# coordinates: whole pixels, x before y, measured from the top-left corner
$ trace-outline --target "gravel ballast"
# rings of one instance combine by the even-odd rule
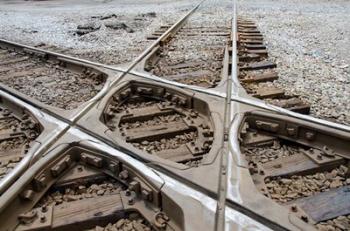
[[[319,1],[313,0],[299,1],[295,0],[281,1],[265,0],[261,1],[251,0],[240,0],[238,4],[238,12],[243,16],[255,20],[267,43],[271,59],[276,62],[280,78],[274,82],[276,86],[287,89],[287,93],[298,94],[305,100],[311,104],[311,116],[349,125],[350,121],[350,55],[349,51],[350,45],[350,1]]]
[[[41,48],[71,55],[81,58],[110,65],[115,65],[124,64],[133,60],[148,46],[153,42],[145,38],[161,26],[169,23],[173,23],[195,6],[195,2],[181,1],[157,1],[143,0],[123,1],[119,0],[113,1],[87,1],[69,0],[59,1],[55,0],[53,1],[22,1],[0,2],[0,38],[28,45],[37,46]]]
[[[275,81],[274,85],[287,90],[287,94],[296,94],[306,101],[311,104],[311,115],[319,118],[350,125],[350,55],[348,51],[350,47],[350,28],[347,24],[350,20],[350,2],[344,1],[307,0],[303,1],[292,0],[282,1],[265,0],[261,1],[253,0],[239,1],[238,2],[238,11],[240,15],[250,18],[256,21],[268,44],[270,58],[278,64],[279,79]],[[131,61],[151,43],[145,38],[162,25],[173,23],[194,6],[197,2],[183,1],[176,1],[134,0],[126,2],[120,0],[110,1],[103,1],[99,0],[84,2],[73,0],[55,1],[10,1],[0,2],[0,38],[31,45],[38,45],[45,49],[50,49],[90,60],[113,65],[121,65]],[[232,9],[231,1],[218,1],[214,0],[204,4],[211,10],[206,14],[207,20],[200,17],[201,22],[217,23],[215,15],[222,15],[221,21],[229,15]],[[210,7],[211,4],[216,6],[220,3],[221,7]],[[196,16],[190,22],[196,21]]]
[[[232,1],[214,1],[205,1],[188,19],[183,26],[170,41],[161,47],[159,56],[160,60],[151,69],[152,74],[174,81],[186,84],[199,86],[209,88],[217,86],[221,80],[222,66],[224,56],[225,48],[228,43],[230,37],[232,13]]]

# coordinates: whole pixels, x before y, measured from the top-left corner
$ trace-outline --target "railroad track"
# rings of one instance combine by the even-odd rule
[[[218,157],[221,150],[221,143],[224,135],[222,127],[224,102],[219,98],[188,90],[184,90],[164,84],[139,79],[133,76],[125,76],[122,83],[111,90],[103,100],[78,121],[78,125],[91,135],[98,137],[119,150],[123,150],[132,156],[150,163],[190,182],[198,184],[214,193],[216,189],[216,178],[220,164]],[[203,171],[210,166],[214,179],[209,181],[204,177]]]
[[[0,90],[0,99],[1,125],[0,129],[1,137],[1,147],[0,164],[1,168],[0,183],[0,195],[5,192],[12,183],[17,180],[30,165],[40,159],[42,152],[47,150],[45,148],[63,131],[65,126],[62,122],[25,103],[19,100],[15,97]]]
[[[189,18],[175,31],[164,38],[156,49],[145,59],[144,69],[149,72],[157,76],[173,81],[189,85],[199,86],[205,88],[214,88],[223,84],[227,75],[226,70],[228,68],[225,64],[225,52],[231,36],[230,22],[222,19],[220,25],[211,25],[195,22],[202,17],[199,9],[194,15]],[[157,38],[170,26],[164,25],[147,38],[151,40]]]
[[[67,230],[73,229],[86,230],[160,230],[181,230],[177,227],[176,218],[169,218],[161,209],[161,193],[157,187],[141,177],[127,165],[85,148],[79,146],[67,148],[63,151],[55,152],[56,158],[40,169],[40,171],[32,172],[33,178],[25,182],[25,187],[18,192],[12,206],[6,208],[10,210],[13,205],[17,208],[9,218],[0,225],[3,230],[40,230],[44,229]],[[18,208],[22,200],[28,201]],[[3,212],[0,217],[9,217]]]
[[[81,161],[83,165],[90,164],[94,168],[99,167],[101,161],[98,156],[84,153],[66,156],[62,152],[58,155],[64,159],[44,163],[33,180],[26,181],[27,189],[23,191],[13,190],[8,191],[16,201],[10,204],[17,204],[15,213],[4,210],[6,206],[2,206],[2,216],[7,217],[11,212],[11,218],[2,225],[6,230],[38,230],[43,228],[66,229],[79,226],[79,229],[92,228],[105,228],[125,225],[136,230],[179,230],[176,226],[172,227],[171,223],[176,218],[169,219],[162,211],[158,195],[152,195],[143,187],[128,185],[122,180],[131,178],[128,171],[116,172],[114,177],[109,174],[101,180],[95,178],[95,173],[90,180],[79,176],[79,169],[72,169],[73,173],[66,175],[59,175],[69,169],[73,163]],[[184,92],[178,89],[131,81],[125,89],[117,89],[116,93],[107,98],[108,102],[105,106],[103,115],[103,121],[111,131],[120,133],[119,137],[130,143],[145,152],[182,165],[189,168],[201,165],[203,157],[208,155],[211,150],[210,158],[206,158],[205,164],[207,165],[215,160],[219,147],[211,148],[214,140],[212,111],[204,100],[194,96],[194,92]],[[91,207],[91,201],[105,203],[117,203],[116,198],[120,198],[130,193],[134,199],[139,198],[141,204],[145,204],[150,207],[146,200],[151,200],[158,205],[150,211],[140,211],[139,213],[129,206],[133,204],[132,199],[127,199],[127,204],[121,203],[108,206],[114,206],[109,215],[106,211],[101,213],[85,214]],[[64,64],[53,62],[55,66],[50,66],[52,53],[48,58],[44,51],[42,56],[35,63],[43,62],[49,69],[66,68]],[[38,55],[37,50],[24,50],[20,55],[34,54],[28,58],[32,61],[36,60]],[[63,186],[55,181],[69,178],[70,182]],[[88,193],[86,197],[78,193],[85,188]],[[216,184],[215,180],[207,186],[213,190]],[[84,109],[77,114],[83,116],[90,108]],[[5,89],[14,94],[20,94],[12,90],[9,82],[9,89]],[[21,207],[22,200],[31,202]],[[125,82],[127,79],[123,74],[119,77]],[[114,163],[102,161],[110,167]],[[113,168],[120,168],[118,161]],[[172,202],[161,201],[167,206]],[[105,208],[97,207],[95,211],[100,211]],[[152,130],[148,131],[144,128],[152,126]],[[61,60],[59,55],[52,61]],[[66,218],[66,213],[75,215]],[[37,71],[28,69],[34,75]],[[219,163],[215,163],[215,169],[219,167]],[[50,105],[51,102],[43,101],[43,103]],[[216,138],[222,136],[222,134],[216,134]],[[134,196],[137,190],[141,194]],[[37,179],[41,182],[36,187]],[[130,216],[129,210],[135,211]],[[11,200],[3,200],[7,204]],[[119,207],[120,211],[116,210],[115,206]],[[103,197],[96,199],[96,195]],[[183,172],[180,168],[175,170]],[[173,204],[170,209],[175,209]],[[52,111],[54,116],[57,112]],[[98,222],[95,217],[99,216]],[[112,82],[111,87],[116,84]],[[83,175],[88,173],[82,171]],[[191,176],[190,172],[185,174]],[[43,173],[48,171],[48,175]]]
[[[146,63],[145,70],[149,71],[153,74],[169,80],[179,82],[184,84],[200,86],[200,87],[211,88],[216,87],[222,80],[223,75],[222,71],[224,64],[225,49],[230,37],[230,28],[226,27],[218,28],[219,27],[190,26],[184,25],[178,32],[162,44],[152,57],[147,60]],[[185,57],[184,59],[184,54],[192,54]],[[157,30],[153,35],[159,33]]]
[[[348,189],[350,182],[348,177],[349,129],[335,127],[330,123],[316,121],[296,114],[278,113],[278,108],[264,106],[245,95],[235,95],[239,86],[234,85],[236,76],[249,95],[294,112],[308,113],[309,107],[296,96],[287,96],[283,91],[274,89],[262,90],[260,84],[270,82],[278,78],[269,59],[260,33],[253,22],[240,19],[232,24],[225,21],[221,27],[191,24],[199,4],[175,24],[162,27],[147,39],[154,42],[125,69],[17,45],[0,44],[0,86],[2,90],[22,99],[29,95],[28,103],[67,123],[67,127],[45,144],[38,158],[30,164],[30,168],[0,197],[0,217],[4,230],[41,230],[45,229],[66,230],[224,230],[226,225],[233,229],[246,227],[246,224],[263,229],[283,230],[346,229],[349,216]],[[16,116],[14,120],[7,120],[3,126],[21,126],[27,119]],[[133,71],[140,66],[158,77]],[[54,97],[45,94],[45,90],[54,88]],[[23,134],[23,146],[32,140]],[[191,53],[185,59],[181,58],[186,52]],[[66,111],[75,111],[72,118]],[[237,210],[235,216],[231,216],[233,210]]]
[[[20,112],[12,110],[3,105],[0,105],[0,135],[1,133],[0,142],[0,180],[13,169],[24,157],[32,145],[32,141],[33,141],[38,137],[42,130],[38,121],[29,114],[30,113],[25,112],[21,115]]]
[[[260,193],[288,209],[299,217],[305,222],[313,225],[320,230],[347,230],[349,226],[349,186],[350,182],[349,175],[349,145],[350,136],[334,130],[319,130],[309,127],[301,121],[297,122],[269,117],[263,114],[258,116],[253,114],[245,118],[240,132],[242,153],[248,164],[252,180]]]
[[[349,153],[348,145],[350,140],[349,134],[325,128],[316,128],[302,121],[297,121],[257,112],[249,114],[242,119],[239,131],[239,142],[242,155],[246,162],[254,186],[261,194],[285,208],[298,217],[306,224],[310,224],[319,230],[349,230],[349,219],[348,186],[350,182],[348,169]],[[304,114],[309,114],[310,106],[302,101],[299,96],[286,94],[283,90],[274,87],[273,81],[278,79],[278,74],[275,70],[276,66],[273,62],[269,61],[267,49],[263,41],[263,37],[254,22],[240,18],[237,22],[238,42],[237,40],[238,78],[241,85],[249,95],[263,100],[273,105]],[[276,210],[281,208],[276,206]]]
[[[0,50],[0,82],[3,88],[26,98],[30,98],[34,100],[41,106],[46,106],[60,110],[72,110],[77,108],[94,97],[103,87],[107,79],[105,74],[87,66],[83,67],[71,62],[67,62],[62,58],[58,58],[39,51],[17,47],[8,47],[8,44],[2,43]]]
[[[269,60],[268,55],[267,47],[264,45],[263,36],[253,21],[244,19],[238,19],[237,23],[238,41],[238,60],[239,76],[238,74],[239,81],[248,94],[254,97],[261,99],[270,104],[296,112],[305,114],[309,114],[310,110],[310,106],[302,100],[299,96],[295,95],[286,94],[285,90],[278,88],[273,85],[273,81],[278,79],[278,74],[275,69],[277,65]]]
[[[134,83],[115,93],[104,110],[104,122],[110,128],[112,132],[116,132],[116,136],[122,137],[126,142],[131,144],[137,148],[162,158],[193,166],[198,166],[203,158],[211,149],[214,139],[214,135],[213,126],[210,120],[210,112],[206,109],[199,110],[190,104],[195,104],[189,96],[174,93],[165,88],[144,84],[140,84]]]

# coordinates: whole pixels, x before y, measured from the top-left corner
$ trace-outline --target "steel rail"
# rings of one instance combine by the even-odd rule
[[[26,45],[6,40],[0,38],[0,43],[4,43],[10,45],[24,48],[30,50],[45,53],[49,55],[56,56],[60,58],[65,59],[70,61],[79,62],[83,64],[86,64],[100,68],[103,68],[109,70],[133,75],[158,82],[164,83],[178,87],[183,88],[189,89],[202,92],[216,96],[224,98],[226,97],[226,94],[218,91],[197,86],[189,85],[184,84],[164,79],[154,75],[148,73],[132,70],[127,72],[127,68],[118,67],[100,63],[87,60],[68,55],[63,54],[45,50],[31,46]]]
[[[147,79],[167,84],[186,89],[192,90],[211,95],[223,98],[226,98],[226,93],[221,92],[211,89],[202,88],[202,87],[188,85],[168,80],[149,74],[137,71],[131,70],[127,73],[125,68],[120,68],[90,61],[62,54],[44,50],[37,48],[13,42],[6,40],[0,39],[0,42],[22,47],[33,50],[37,51],[42,52],[64,58],[68,60],[75,61],[108,69],[114,71],[131,74],[141,78]],[[345,125],[313,117],[309,115],[305,115],[290,111],[286,109],[269,104],[261,100],[257,99],[247,98],[236,95],[235,90],[231,97],[231,100],[240,103],[248,105],[262,109],[271,111],[285,115],[304,120],[332,128],[339,129],[343,131],[350,132],[350,126]],[[48,114],[58,117],[62,120],[63,118],[59,115],[47,111]],[[102,94],[104,95],[98,98],[92,99],[94,102],[97,101],[107,93]],[[237,90],[237,84],[234,79],[233,83]],[[32,105],[37,106],[35,103],[31,103]],[[64,121],[69,123],[71,121]],[[2,89],[5,91],[7,89]]]
[[[102,68],[109,70],[120,72],[119,76],[117,77],[115,81],[112,81],[108,87],[108,89],[98,94],[93,98],[92,98],[88,104],[73,116],[70,122],[73,125],[83,116],[101,99],[108,93],[110,89],[114,86],[127,74],[155,48],[165,37],[174,32],[184,23],[187,19],[205,0],[202,0],[196,5],[188,12],[175,23],[156,40],[139,55],[136,59],[131,62],[127,68],[121,68],[113,66],[91,61],[59,53],[45,50],[38,48],[2,39],[0,39],[0,43],[3,43],[24,48],[35,51],[44,53],[66,59],[66,60],[78,62]],[[55,113],[48,113],[54,115],[62,120],[63,118]],[[31,103],[36,106],[35,103]],[[2,89],[5,91],[7,89]]]
[[[84,59],[79,58],[72,56],[47,50],[46,50],[31,46],[22,44],[15,42],[3,39],[0,39],[0,43],[3,43],[24,48],[35,51],[45,53],[50,55],[55,56],[72,61],[78,62],[106,69],[120,72],[124,72],[126,70],[123,68],[121,68],[109,65],[91,61]]]
[[[235,53],[236,47],[236,26],[236,7],[235,0],[233,0],[234,4],[234,13],[232,23],[232,30],[233,34],[232,45],[232,65],[231,78],[228,78],[227,84],[227,93],[221,93],[214,90],[210,90],[198,87],[177,83],[175,84],[180,87],[195,90],[203,93],[215,95],[226,99],[224,127],[225,129],[225,133],[229,134],[229,127],[233,117],[233,114],[231,110],[231,105],[232,101],[241,103],[287,115],[297,118],[302,117],[306,120],[315,120],[311,122],[319,123],[323,125],[327,124],[330,126],[340,126],[339,129],[350,131],[350,127],[331,122],[292,112],[263,102],[259,100],[248,99],[235,94],[236,91],[232,91],[233,86],[237,87],[237,61]],[[109,86],[112,87],[114,86],[119,82],[121,78],[127,74],[133,74],[140,77],[158,81],[174,85],[174,82],[165,80],[157,77],[151,76],[138,72],[132,71],[133,68],[162,40],[162,36],[164,37],[173,30],[178,27],[174,25],[160,37],[156,42],[149,47],[141,54],[125,69],[115,67],[90,61],[43,50],[39,49],[38,50],[54,55],[55,55],[76,61],[112,70],[121,72],[121,75]],[[219,214],[225,214],[225,208],[222,207],[222,195],[226,195],[226,186],[225,188],[225,192],[220,192],[217,206],[218,216],[222,216]],[[94,104],[91,107],[82,109],[73,120],[73,124],[83,116],[84,109],[89,110]],[[186,17],[178,21],[179,24],[183,23],[186,18],[198,8],[203,1],[196,6],[196,7],[192,9]],[[225,224],[221,223],[225,219],[219,219],[217,225],[217,230],[223,230]],[[50,139],[50,143],[55,141],[61,136],[55,136]],[[42,152],[43,153],[48,149],[45,149],[49,144],[42,146]],[[31,49],[31,47],[19,44],[17,45]],[[225,151],[221,157],[227,157],[227,153]],[[226,171],[225,165],[222,169],[222,171]],[[229,175],[224,172],[224,176]],[[100,98],[94,100],[97,102]],[[101,98],[106,94],[100,96]],[[64,132],[68,130],[64,130]],[[15,44],[15,43],[9,42]]]
[[[235,102],[230,109],[231,109],[229,125],[227,133],[228,138],[227,141],[228,145],[227,158],[226,184],[226,189],[225,206],[227,206],[227,213],[229,213],[230,209],[237,211],[264,225],[272,230],[285,230],[284,228],[268,217],[263,217],[243,204],[241,196],[237,191],[238,186],[231,181],[231,177],[235,170],[237,172],[236,164],[237,158],[235,158],[240,151],[238,144],[238,134],[236,129],[237,121],[240,121],[237,113],[239,110],[239,105]],[[237,5],[236,0],[233,0],[233,8],[232,31],[232,54],[231,58],[232,62],[231,71],[231,87],[232,89],[230,97],[232,101],[246,104],[254,106],[258,103],[260,103],[259,100],[253,100],[242,98],[239,93],[241,87],[238,77],[239,70],[238,67],[238,59],[237,44],[238,40],[237,23]],[[258,107],[268,110],[274,110],[270,106],[262,101],[260,102],[263,104]],[[237,174],[237,182],[241,182],[243,179],[239,178],[239,174]],[[248,100],[246,101],[241,101],[241,99]]]
[[[207,89],[199,87],[187,85],[163,79],[159,77],[152,75],[131,70],[127,73],[125,69],[116,67],[98,63],[86,60],[65,55],[58,53],[47,51],[33,47],[28,46],[0,39],[0,42],[2,42],[26,48],[43,52],[70,60],[84,63],[98,67],[100,67],[115,71],[132,74],[137,76],[143,78],[176,86],[182,88],[189,89],[211,95],[223,98],[226,98],[226,93],[219,92],[211,89]],[[348,126],[335,123],[316,118],[306,115],[299,114],[291,111],[268,104],[260,100],[241,97],[236,95],[234,90],[231,99],[232,101],[271,111],[278,113],[305,120],[311,122],[345,131],[350,133],[350,127]],[[232,65],[232,74],[237,72],[236,65]],[[192,12],[198,8],[203,1],[190,11]],[[47,113],[55,116],[63,120],[60,116],[53,113]],[[235,79],[234,77],[232,80],[234,86],[236,86]],[[68,121],[69,125],[74,126],[74,121],[72,123]],[[233,50],[236,43],[232,43]],[[235,61],[235,57],[232,61],[234,63]],[[131,64],[130,66],[134,66],[136,65]],[[235,19],[233,25],[236,23]],[[159,41],[162,39],[158,39]]]
[[[238,70],[237,65],[238,67],[237,52],[237,43],[238,39],[237,26],[237,5],[236,0],[233,0],[233,10],[232,29],[232,56],[231,63],[232,61],[231,70],[231,79],[233,86],[235,86],[234,90],[233,95],[238,95],[238,92],[236,88],[240,86],[238,78]]]
[[[231,100],[236,102],[255,107],[262,109],[272,111],[281,114],[296,118],[301,119],[321,125],[333,128],[342,130],[350,133],[350,126],[345,125],[321,119],[307,115],[302,114],[298,113],[270,104],[258,99],[253,98],[249,98],[243,97],[238,95],[237,87],[232,89]],[[135,71],[131,71],[130,74],[143,78],[167,84],[173,85],[177,87],[197,91],[206,94],[223,98],[226,98],[226,93],[217,91],[212,89],[208,89],[196,86],[193,86],[175,82],[168,80],[149,74],[139,72]],[[235,57],[232,61],[232,71],[237,72],[237,65],[233,65],[233,61],[237,63],[237,58]],[[232,79],[233,86],[236,86],[235,78]]]
[[[30,112],[35,116],[40,113],[43,116],[40,118],[45,118],[46,121],[53,122],[59,126],[54,130],[55,134],[44,139],[42,143],[35,142],[29,151],[20,162],[16,165],[14,169],[4,176],[0,181],[0,195],[6,191],[13,183],[17,179],[18,179],[25,170],[34,162],[36,158],[40,157],[47,149],[46,149],[48,145],[54,142],[68,129],[68,125],[59,120],[54,117],[47,116],[37,109],[32,107],[29,105],[19,100],[15,97],[7,93],[0,91],[1,97],[6,99],[10,101],[11,103],[19,105],[24,108]]]
[[[193,8],[174,24],[156,40],[147,48],[124,70],[120,74],[110,85],[109,89],[113,88],[116,85],[121,81],[123,77],[127,74],[141,61],[167,36],[176,31],[176,29],[182,25],[193,12],[198,9],[198,7],[206,0],[202,0]],[[87,105],[79,112],[74,116],[72,120],[74,124],[75,123],[83,116],[101,99],[106,95],[107,95],[108,91],[106,91],[94,100],[94,101]]]
[[[0,195],[6,191],[18,178],[20,178],[27,168],[28,169],[33,163],[35,158],[38,157],[42,156],[48,149],[57,140],[64,135],[69,128],[69,125],[66,125],[64,128],[59,131],[59,133],[49,137],[45,142],[39,146],[33,151],[29,153],[27,153],[23,159],[16,165],[16,167],[3,178],[0,183]]]
[[[232,96],[232,100],[237,102],[240,103],[259,108],[267,110],[292,117],[297,119],[301,119],[310,122],[320,125],[340,130],[347,132],[350,132],[350,126],[345,125],[329,121],[322,119],[316,118],[309,115],[306,115],[298,113],[279,107],[266,103],[260,100],[246,98],[239,96]]]
[[[219,178],[218,191],[218,196],[216,212],[216,222],[215,231],[223,231],[225,228],[225,211],[226,207],[227,185],[227,167],[229,151],[228,143],[226,141],[229,134],[229,129],[231,121],[231,104],[232,82],[232,78],[229,76],[227,76],[227,96],[225,100],[224,119],[223,124],[224,137],[222,141],[221,158],[221,162]]]
[[[44,156],[31,166],[29,170],[11,186],[11,188],[5,192],[0,198],[0,213],[15,199],[19,192],[23,190],[28,183],[34,178],[37,173],[47,166],[47,164],[51,162],[60,156],[64,150],[75,145],[80,145],[83,147],[89,147],[85,145],[91,143],[91,147],[97,146],[102,152],[101,154],[105,156],[113,156],[126,163],[128,163],[132,166],[135,166],[134,169],[147,175],[149,179],[153,181],[157,181],[160,185],[164,183],[159,177],[153,170],[146,167],[141,162],[118,150],[117,150],[110,146],[105,144],[101,144],[100,141],[79,130],[75,128],[72,128],[67,132],[82,139],[78,142],[74,141],[71,143],[61,143],[49,150],[48,154]]]
[[[252,98],[248,98],[241,96],[237,95],[237,87],[233,89],[233,93],[231,96],[231,100],[236,102],[266,110],[289,116],[294,118],[301,119],[321,125],[336,129],[342,130],[343,131],[350,132],[350,126],[329,121],[311,116],[298,113],[273,105],[258,99]],[[130,71],[129,73],[142,78],[150,80],[175,86],[180,88],[192,90],[217,97],[226,98],[226,92],[220,92],[216,90],[212,89],[208,89],[201,87],[188,85],[164,79],[154,75],[149,74],[136,71]],[[233,78],[232,82],[233,86],[237,86],[235,81]],[[236,66],[232,71],[238,72]]]
[[[231,60],[232,63],[231,68],[231,75],[227,76],[227,86],[225,102],[224,126],[225,138],[223,142],[223,149],[221,158],[221,172],[219,182],[219,188],[217,210],[216,231],[225,230],[226,226],[225,220],[227,195],[230,184],[230,176],[229,171],[231,168],[229,165],[229,157],[231,153],[228,140],[230,136],[230,129],[234,114],[238,110],[237,104],[232,104],[232,99],[231,101],[233,95],[237,96],[239,94],[236,90],[236,80],[238,75],[237,68],[237,29],[236,25],[237,15],[237,7],[236,0],[232,0],[232,13],[233,15],[231,23],[231,41],[232,39],[231,47],[232,45]]]
[[[8,174],[0,181],[0,195],[7,190],[7,189],[13,182],[17,180],[20,175],[31,165],[35,157],[39,156],[45,153],[51,145],[63,135],[70,127],[75,125],[78,120],[85,114],[102,98],[109,92],[108,90],[118,83],[120,79],[124,76],[142,60],[146,56],[151,52],[153,48],[159,44],[163,39],[183,24],[186,20],[205,0],[202,0],[193,8],[174,24],[165,32],[150,46],[141,54],[129,65],[127,69],[120,69],[116,67],[111,66],[86,60],[54,52],[48,51],[33,47],[1,39],[0,38],[0,42],[14,46],[45,53],[51,55],[55,56],[69,60],[104,68],[116,71],[121,72],[121,74],[116,80],[112,82],[107,90],[101,92],[90,101],[90,103],[76,114],[71,121],[65,119],[61,116],[55,113],[50,111],[44,110],[47,114],[51,115],[68,124],[64,127],[58,133],[50,137],[42,144],[38,148],[27,154],[23,160]],[[18,96],[6,91],[6,89],[3,89],[5,93],[17,98]],[[29,100],[25,100],[34,106],[38,107],[39,106]]]
[[[236,103],[235,103],[230,106],[229,122],[227,130],[227,143],[228,148],[227,153],[227,163],[225,183],[226,185],[226,192],[225,197],[223,202],[227,208],[227,213],[229,213],[231,209],[235,211],[238,211],[268,227],[275,230],[279,230],[283,229],[271,221],[269,218],[262,219],[250,209],[245,206],[241,205],[241,198],[234,188],[236,185],[232,185],[231,178],[233,171],[236,171],[233,168],[235,164],[234,162],[235,158],[234,159],[235,152],[237,147],[232,147],[232,140],[237,140],[237,133],[232,131],[232,122],[236,121],[237,113],[240,106]],[[227,97],[233,101],[237,102],[243,98],[239,96],[239,92],[240,84],[238,78],[238,73],[237,44],[238,40],[237,31],[237,5],[236,0],[233,0],[233,7],[232,30],[232,51],[231,60],[232,64],[231,69],[231,76],[230,80],[231,90],[226,93],[231,95]],[[266,108],[265,109],[270,110],[269,105],[265,104]],[[252,100],[251,103],[254,104],[258,100]],[[232,194],[234,194],[234,200],[232,200]],[[226,216],[226,210],[225,213]]]

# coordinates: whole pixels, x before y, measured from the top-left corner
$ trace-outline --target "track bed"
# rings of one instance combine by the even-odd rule
[[[104,122],[111,130],[115,135],[120,137],[137,148],[141,150],[165,159],[194,166],[200,164],[202,158],[210,151],[214,138],[214,134],[213,127],[208,109],[204,102],[199,102],[186,95],[155,85],[134,83],[118,91],[108,103],[104,112]],[[202,105],[202,109],[197,107]]]
[[[179,30],[174,37],[164,45],[160,47],[156,63],[149,62],[147,68],[153,74],[167,79],[185,84],[199,86],[207,88],[211,88],[218,85],[222,78],[222,72],[225,48],[225,47],[230,36],[230,32],[229,28],[203,27],[197,26],[199,27],[186,27]]]
[[[184,84],[193,85],[209,88],[213,88],[219,85],[224,75],[223,69],[224,65],[225,49],[229,42],[231,34],[230,21],[224,13],[221,18],[211,15],[207,11],[207,7],[203,7],[190,16],[184,24],[175,32],[169,35],[161,42],[160,46],[157,50],[146,62],[145,69],[153,74],[164,78],[168,80],[179,82]],[[151,35],[148,39],[154,39],[161,35],[169,26],[165,25]],[[218,6],[213,6],[217,10]]]
[[[30,114],[26,112],[22,114],[16,112],[5,106],[0,104],[0,180],[15,167],[22,159],[26,154],[32,145],[32,143],[40,134],[42,129],[39,123]]]
[[[348,230],[349,226],[350,203],[349,205],[350,194],[349,145],[348,147],[349,137],[345,138],[340,135],[321,134],[314,131],[308,131],[307,126],[259,117],[252,116],[246,118],[244,127],[241,133],[242,140],[241,147],[242,152],[248,164],[253,181],[260,192],[267,197],[287,208],[301,218],[304,222],[312,224],[320,230]],[[286,127],[286,133],[282,131]]]
[[[93,71],[89,68],[84,68],[80,70],[73,70],[65,67],[66,63],[62,60],[48,60],[46,54],[29,51],[25,52],[14,51],[6,49],[0,49],[0,82],[5,85],[29,97],[48,105],[62,109],[69,110],[77,108],[78,106],[94,97],[102,88],[106,79],[103,74]]]
[[[252,21],[243,19],[239,19],[237,23],[238,39],[238,61],[239,75],[238,77],[241,84],[249,95],[263,100],[273,105],[304,114],[309,114],[311,106],[306,103],[297,95],[293,95],[275,86],[273,81],[278,79],[278,74],[275,69],[277,65],[269,60],[267,48],[263,40],[263,36]]]
[[[4,214],[9,218],[2,224],[2,228],[14,230],[73,230],[124,230],[137,231],[178,230],[171,219],[161,212],[160,202],[161,196],[157,188],[150,184],[126,166],[121,163],[106,156],[78,147],[73,147],[62,153],[52,162],[35,175],[34,179],[28,183],[18,199],[11,206],[17,207],[12,215]]]

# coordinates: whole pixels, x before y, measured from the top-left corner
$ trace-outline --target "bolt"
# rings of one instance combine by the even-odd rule
[[[45,205],[43,205],[41,209],[42,212],[46,212],[47,210],[47,206]]]
[[[119,173],[119,179],[120,177],[123,181],[124,180],[128,179],[129,175],[129,174],[127,170],[123,170],[123,171]]]
[[[304,222],[308,223],[308,217],[304,215],[302,215],[301,218]]]
[[[32,200],[34,197],[35,192],[32,190],[27,190],[25,191],[21,194],[21,197],[26,200]]]
[[[162,212],[160,212],[155,215],[154,223],[155,221],[155,226],[162,229],[166,227],[167,225],[168,220],[169,222],[169,217],[164,213]]]
[[[202,149],[204,150],[208,150],[209,148],[209,144],[208,143],[204,143]]]
[[[297,206],[293,205],[291,208],[292,213],[293,212],[297,212],[298,211]]]
[[[40,222],[43,223],[46,221],[46,217],[43,215],[41,215],[40,218]]]
[[[309,140],[313,140],[315,136],[316,135],[312,132],[306,132],[305,136],[306,134],[306,139]]]
[[[129,198],[128,201],[128,205],[133,205],[134,203],[134,202],[133,198]]]
[[[128,188],[125,192],[126,197],[127,196],[130,196],[131,194],[130,190]]]
[[[30,138],[34,139],[36,137],[36,133],[35,132],[31,132],[29,135]]]

